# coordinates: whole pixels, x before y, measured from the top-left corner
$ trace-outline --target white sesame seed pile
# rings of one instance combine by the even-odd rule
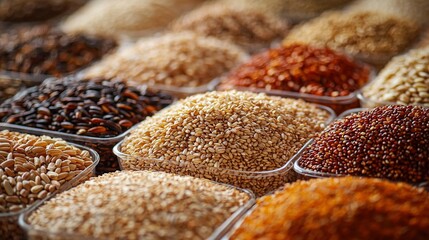
[[[307,141],[324,128],[328,116],[327,112],[301,100],[288,99],[247,92],[227,91],[223,92],[211,92],[189,97],[175,104],[142,122],[124,141],[121,148],[121,152],[134,156],[161,159],[168,162],[181,163],[186,162],[210,167],[234,170],[251,171],[262,171],[273,170],[283,166]],[[138,158],[124,159],[123,167],[127,169],[147,169],[146,162]],[[246,186],[258,194],[261,189],[250,186]],[[186,168],[176,168],[179,172],[187,173]],[[201,177],[210,178],[210,173],[205,173]],[[233,185],[237,184],[236,180],[226,181]],[[262,190],[268,186],[261,186]]]
[[[249,195],[231,187],[206,180],[158,172],[138,171],[120,171],[122,172],[109,173],[92,179],[68,191],[59,194],[39,208],[29,217],[29,221],[35,228],[68,234],[78,234],[89,237],[115,239],[204,239],[210,236],[215,229],[243,204],[250,200]]]
[[[194,87],[204,85],[220,75],[228,71],[246,58],[247,54],[240,48],[231,43],[211,37],[205,37],[189,32],[181,32],[179,33],[173,33],[141,40],[134,45],[125,50],[112,55],[89,69],[86,75],[89,77],[98,77],[130,79],[140,84],[154,84],[181,87]]]

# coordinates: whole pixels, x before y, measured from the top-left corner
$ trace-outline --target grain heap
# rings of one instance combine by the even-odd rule
[[[4,130],[0,132],[0,178],[1,182],[0,189],[0,213],[9,212],[15,212],[23,209],[30,205],[36,201],[44,198],[60,188],[63,184],[72,179],[83,171],[87,167],[94,163],[88,151],[79,149],[73,146],[69,145],[64,141],[60,139],[55,139],[45,136],[36,136]]]
[[[324,14],[293,29],[284,41],[285,44],[298,43],[306,43],[311,45],[328,47],[337,50],[343,51],[349,54],[360,57],[370,62],[386,62],[393,56],[405,50],[415,39],[418,34],[419,27],[417,23],[391,15],[374,12],[361,12],[332,12]]]
[[[316,138],[313,144],[305,150],[298,164],[301,168],[318,172],[345,175],[368,176],[412,183],[420,183],[429,180],[429,108],[413,106],[403,106],[395,105],[380,107],[348,116],[332,124]]]
[[[165,85],[179,87],[194,87],[206,84],[216,77],[229,70],[240,62],[247,56],[243,50],[228,42],[209,37],[204,37],[188,32],[173,33],[158,37],[140,40],[137,44],[125,50],[112,55],[89,69],[87,73],[88,77],[100,76],[108,78],[118,77],[124,79],[130,79],[140,84],[159,85]]]
[[[69,234],[79,234],[86,237],[118,239],[205,239],[210,236],[215,229],[243,204],[250,200],[249,195],[236,189],[206,180],[158,172],[136,171],[123,171],[103,175],[86,182],[66,192],[60,194],[46,203],[29,216],[29,222],[34,228],[56,233]]]
[[[404,55],[393,58],[386,67],[382,70],[374,81],[368,86],[363,89],[363,95],[370,100],[369,107],[373,107],[371,101],[375,103],[378,101],[390,102],[407,105],[414,104],[420,104],[425,106],[429,106],[429,48],[424,49],[413,50]]]
[[[82,68],[98,60],[105,54],[111,50],[116,46],[115,42],[109,39],[99,38],[81,35],[68,35],[58,30],[46,25],[40,25],[28,27],[20,27],[5,32],[0,35],[0,70],[33,74],[35,75],[40,74],[51,75],[59,77]]]
[[[342,96],[346,96],[363,86],[369,80],[369,68],[356,63],[351,59],[343,55],[337,53],[327,48],[315,48],[305,45],[294,44],[289,46],[272,49],[254,56],[248,61],[237,67],[227,75],[220,87],[224,89],[238,87],[261,88],[268,90],[280,90],[304,93],[320,96],[328,96],[333,97]]]
[[[0,21],[11,22],[25,22],[40,21],[50,19],[69,11],[74,10],[83,5],[86,0],[30,0],[32,1],[24,0],[2,0],[0,3]]]
[[[298,0],[236,0],[232,1],[228,0],[222,0],[220,1],[236,8],[249,8],[261,10],[297,21],[312,17],[323,12],[324,11],[333,8],[337,8],[342,6],[351,1],[351,0],[305,0],[306,1]]]
[[[86,33],[98,35],[103,35],[116,36],[124,34],[129,35],[139,35],[158,30],[164,27],[183,13],[199,4],[202,0],[111,0],[92,0],[82,8],[69,17],[62,26],[63,31],[74,33]]]
[[[367,10],[388,13],[403,18],[407,18],[412,19],[421,23],[421,24],[425,24],[429,19],[427,13],[429,10],[429,1],[425,0],[379,0],[375,1],[371,0],[358,0],[353,3],[350,7],[351,10],[358,11]]]
[[[362,179],[351,177],[341,178],[318,179],[307,181],[301,181],[286,185],[284,190],[258,200],[256,207],[229,239],[352,239],[426,239],[429,234],[429,194],[422,189],[418,189],[404,183],[396,183],[375,179]]]
[[[224,173],[219,176],[214,175],[217,169],[222,169],[244,171],[263,171],[274,170],[284,166],[291,157],[303,146],[306,141],[323,129],[328,118],[328,113],[311,104],[299,100],[287,99],[246,92],[226,91],[228,92],[211,92],[186,98],[145,120],[125,138],[120,150],[124,153],[135,157],[124,160],[123,165],[124,169],[145,169],[149,167],[144,158],[162,159],[161,163],[172,164],[156,170],[168,171],[181,174],[191,174],[198,177],[211,178],[245,188],[250,188],[257,194],[264,194],[269,187],[274,189],[286,181],[291,180],[291,176],[286,176],[279,179],[251,182]],[[193,166],[188,168],[184,166],[171,167],[180,163],[186,163]],[[195,172],[189,171],[195,168]]]
[[[274,16],[255,9],[234,9],[225,4],[209,4],[193,11],[187,14],[173,24],[171,28],[174,32],[183,31],[192,31],[201,35],[215,37],[223,40],[227,40],[253,51],[259,50],[258,46],[263,47],[268,47],[272,41],[283,38],[287,34],[288,28],[288,24],[284,21]]]

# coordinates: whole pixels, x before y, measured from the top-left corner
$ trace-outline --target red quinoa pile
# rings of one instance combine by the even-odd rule
[[[330,125],[314,142],[304,153],[298,164],[305,169],[326,173],[349,175],[368,176],[415,183],[429,180],[429,109],[415,106],[403,106],[396,105],[380,107],[349,116]]]

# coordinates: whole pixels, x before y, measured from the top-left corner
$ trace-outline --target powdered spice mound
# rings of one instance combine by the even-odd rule
[[[286,185],[285,189],[274,194],[259,199],[253,212],[249,215],[235,232],[230,239],[344,239],[426,239],[429,234],[429,194],[422,189],[418,189],[403,183],[394,183],[377,179],[361,179],[352,177],[336,178],[318,179],[307,181],[301,181]]]
[[[418,183],[429,180],[429,108],[413,106],[397,106],[385,106],[351,115],[333,123],[315,139],[314,143],[304,152],[298,163],[302,168],[319,172],[336,174],[366,176],[402,181],[413,183]]]
[[[106,174],[92,179],[68,191],[58,194],[55,198],[51,199],[29,216],[29,223],[36,229],[69,235],[70,238],[76,238],[73,234],[100,239],[205,239],[210,236],[215,229],[241,206],[250,200],[250,195],[231,187],[219,184],[203,179],[179,176],[160,172],[136,171],[123,171]]]
[[[335,97],[348,95],[363,86],[369,80],[369,68],[358,64],[351,59],[328,48],[315,48],[307,45],[295,44],[289,46],[272,49],[254,56],[247,62],[237,67],[228,74],[220,87],[225,89],[237,87],[262,88],[266,90],[281,90],[305,93],[321,96],[328,96]]]
[[[305,142],[323,129],[328,118],[328,113],[312,104],[299,100],[279,98],[247,92],[227,91],[223,92],[211,92],[189,97],[167,108],[142,122],[124,141],[121,148],[123,153],[146,158],[153,158],[180,163],[187,162],[211,167],[250,171],[261,171],[277,169],[282,166],[303,146]],[[130,159],[136,167],[143,163],[136,159]]]

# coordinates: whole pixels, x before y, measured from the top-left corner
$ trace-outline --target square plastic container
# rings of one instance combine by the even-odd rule
[[[257,88],[235,87],[233,88],[240,91],[250,91],[260,93],[264,93],[268,95],[278,96],[288,98],[302,99],[308,102],[315,103],[327,106],[333,109],[337,115],[349,109],[355,108],[360,106],[360,102],[357,98],[357,91],[354,92],[346,96],[333,97],[325,96],[319,96],[310,94],[293,92],[289,91],[275,90],[268,90]]]
[[[113,147],[124,138],[131,129],[115,137],[106,138],[102,138],[86,136],[82,136],[75,134],[64,133],[60,132],[47,130],[43,130],[35,128],[12,124],[4,123],[0,123],[0,129],[7,129],[11,131],[25,132],[31,134],[39,135],[43,134],[52,137],[61,138],[66,141],[82,145],[87,147],[93,149],[100,154],[100,158],[99,163],[96,168],[97,174],[101,173],[114,171],[119,170],[119,166],[117,158],[112,151]]]
[[[58,193],[66,190],[78,185],[83,182],[87,180],[95,174],[95,168],[98,163],[100,159],[98,153],[92,149],[87,147],[72,143],[66,142],[80,149],[87,150],[90,154],[94,162],[79,174],[69,181],[61,186],[59,190],[56,191],[49,196],[42,200],[37,201],[23,210],[16,212],[4,213],[0,213],[0,239],[17,240],[24,239],[25,234],[23,230],[19,227],[18,222],[19,215],[27,212],[35,206]],[[24,133],[28,133],[40,136],[46,134],[42,131],[37,131],[35,130],[31,132],[24,131],[24,129],[14,129],[6,128],[0,125],[0,130],[7,130]]]
[[[18,91],[31,87],[36,86],[41,84],[45,78],[41,76],[39,77],[35,77],[27,74],[13,73],[4,71],[0,71],[0,104],[5,100],[9,98],[14,96]]]
[[[376,100],[365,97],[365,96],[362,91],[359,91],[357,95],[358,98],[360,102],[360,105],[365,108],[373,108],[381,106],[392,105],[405,105],[400,103],[395,102],[383,101]],[[429,104],[423,105],[425,104],[407,104],[410,105],[421,106],[425,107],[429,107]]]
[[[216,229],[214,233],[207,239],[210,240],[228,240],[240,226],[243,222],[247,216],[248,216],[254,211],[256,207],[256,203],[251,205],[247,206],[247,208],[242,210],[243,211],[238,211],[224,222],[220,227]]]
[[[332,97],[330,96],[319,96],[311,94],[280,90],[275,89],[267,90],[263,88],[249,87],[233,86],[233,85],[229,88],[241,91],[249,91],[259,93],[264,93],[268,95],[277,96],[288,98],[302,99],[308,102],[314,103],[322,105],[329,107],[334,110],[336,114],[340,114],[345,111],[351,109],[360,107],[360,102],[357,96],[361,89],[359,89],[345,96]],[[375,70],[371,67],[369,77],[367,83],[360,88],[362,89],[371,82],[374,78],[375,74]],[[227,89],[219,85],[222,81],[222,77],[217,80],[218,85],[216,89],[219,90],[224,90]]]
[[[162,91],[168,94],[175,96],[179,98],[185,98],[185,97],[201,93],[203,93],[215,90],[216,87],[219,83],[219,79],[216,78],[214,79],[208,83],[200,86],[194,87],[179,87],[164,85],[142,85],[141,89],[142,88],[146,88],[154,90]]]
[[[89,237],[76,234],[72,234],[60,232],[56,232],[37,229],[28,222],[28,219],[31,215],[33,213],[47,201],[55,196],[51,196],[46,199],[33,206],[26,212],[20,215],[19,220],[19,224],[26,233],[27,239],[32,240],[41,240],[39,239],[48,240],[52,239],[59,240],[72,240],[76,239],[87,240],[96,240],[96,238]],[[236,217],[241,216],[249,210],[255,203],[255,195],[250,191],[245,189],[241,189],[231,185],[219,183],[229,187],[232,189],[236,189],[242,192],[247,194],[249,196],[249,200],[244,204],[235,212],[231,216],[227,221]],[[109,217],[112,215],[100,215],[97,217],[104,218]],[[224,226],[226,222],[225,222],[220,226]],[[118,228],[115,226],[110,226],[113,228]],[[125,217],[134,217],[132,216],[124,216]],[[202,225],[205,223],[201,223]]]
[[[303,168],[300,164],[300,160],[303,153],[306,149],[310,147],[314,140],[313,139],[308,141],[300,151],[299,153],[298,153],[292,158],[293,166],[294,171],[298,174],[296,178],[303,180],[307,180],[317,178],[339,177],[343,177],[347,175],[341,174],[337,174],[320,172],[307,169]],[[352,114],[357,113],[364,111],[369,110],[368,108],[358,108],[354,109],[351,109],[342,113],[342,114],[337,117],[337,120],[341,119]],[[429,191],[429,182],[428,181],[420,183],[414,185],[420,187],[421,187]]]
[[[289,160],[281,167],[273,170],[265,171],[244,171],[221,168],[211,167],[200,164],[196,164],[191,162],[181,162],[165,161],[158,159],[152,159],[138,156],[134,156],[122,153],[121,150],[122,141],[114,147],[113,151],[119,159],[120,167],[123,170],[144,170],[159,171],[209,179],[214,181],[233,185],[244,189],[248,189],[254,192],[257,197],[262,196],[281,187],[286,183],[295,181],[297,178],[296,173],[292,170],[293,166],[293,162]],[[335,114],[332,109],[319,105],[318,107],[328,112],[330,116],[325,123],[327,125],[335,118]],[[133,162],[139,161],[139,166],[133,165]]]

